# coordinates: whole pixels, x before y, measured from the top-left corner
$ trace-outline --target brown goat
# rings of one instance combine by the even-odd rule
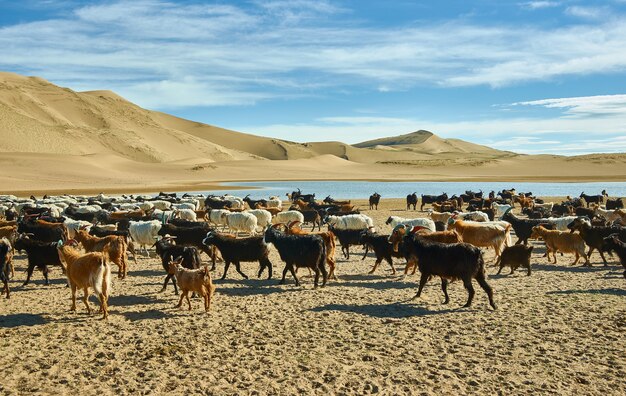
[[[96,295],[100,303],[100,310],[103,314],[103,319],[108,318],[108,299],[111,288],[110,269],[106,257],[106,253],[96,252],[82,254],[70,246],[62,245],[60,241],[57,247],[61,264],[68,278],[68,282],[71,289],[72,300],[71,311],[76,312],[76,291],[79,287],[84,290],[83,300],[89,314],[91,314],[92,310],[87,300],[89,295],[89,288],[93,288]]]
[[[56,223],[50,222],[43,220],[38,219],[35,224],[39,226],[57,229],[61,229],[64,236],[66,240],[69,239],[69,236],[67,228],[65,224],[63,223]]]
[[[176,259],[169,262],[169,273],[175,275],[178,286],[182,291],[177,308],[181,308],[183,299],[186,298],[188,306],[191,311],[191,304],[189,296],[189,292],[196,292],[203,297],[205,310],[207,312],[210,310],[211,302],[216,287],[213,285],[208,266],[198,269],[189,269],[185,268],[181,265],[183,260],[181,256]]]
[[[554,257],[554,263],[557,264],[557,252],[570,253],[574,253],[576,258],[574,262],[570,265],[575,265],[581,256],[585,258],[585,265],[589,264],[588,258],[585,252],[585,243],[581,235],[576,233],[572,233],[555,230],[548,230],[540,225],[533,227],[532,231],[531,238],[542,238],[546,245],[546,253],[549,261],[550,259],[549,253],[552,252]]]
[[[75,240],[81,243],[86,252],[106,252],[110,260],[118,266],[118,278],[122,279],[126,277],[128,271],[127,254],[127,242],[123,236],[114,236],[98,237],[92,236],[85,230],[78,230],[75,235]]]

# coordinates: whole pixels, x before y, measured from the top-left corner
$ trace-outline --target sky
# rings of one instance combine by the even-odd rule
[[[352,143],[425,129],[445,138],[458,138],[500,149],[532,154],[541,153],[572,155],[600,152],[626,152],[626,0],[586,1],[565,0],[535,1],[479,0],[469,1],[348,0],[188,1],[134,0],[130,1],[0,0],[0,70],[43,77],[51,82],[78,91],[108,89],[143,107],[234,130],[300,142],[334,140]]]

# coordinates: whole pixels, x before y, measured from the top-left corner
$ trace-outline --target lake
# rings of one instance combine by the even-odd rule
[[[357,181],[258,181],[256,182],[242,182],[222,183],[224,189],[201,192],[205,194],[230,194],[242,197],[248,194],[254,199],[278,196],[282,199],[286,198],[285,194],[300,188],[303,194],[315,193],[317,199],[322,199],[329,195],[337,199],[343,198],[347,199],[368,198],[372,193],[377,192],[384,198],[405,198],[407,194],[415,192],[419,195],[424,194],[430,194],[437,195],[445,192],[450,195],[463,193],[467,190],[477,191],[481,189],[486,193],[492,190],[497,192],[506,189],[514,188],[519,192],[531,192],[537,196],[579,196],[581,192],[591,195],[599,194],[605,188],[611,197],[617,196],[622,197],[626,196],[626,182],[587,182],[583,183],[495,182],[379,182]],[[251,188],[241,190],[229,189],[229,186],[242,186]]]

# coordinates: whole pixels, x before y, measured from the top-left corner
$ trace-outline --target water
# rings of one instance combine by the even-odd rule
[[[315,193],[317,199],[322,199],[329,195],[337,199],[347,199],[368,198],[372,193],[377,192],[384,198],[404,198],[410,193],[438,195],[446,191],[449,195],[462,193],[468,190],[477,191],[481,189],[486,193],[493,190],[497,192],[503,189],[515,188],[517,192],[531,192],[536,196],[579,196],[581,192],[591,195],[600,194],[602,190],[606,189],[609,195],[622,197],[626,196],[626,182],[544,183],[530,182],[388,182],[348,181],[258,181],[256,182],[241,182],[223,183],[224,189],[202,192],[206,194],[230,194],[242,197],[249,194],[252,199],[267,198],[275,195],[285,200],[285,194],[300,188],[303,194]],[[231,190],[228,186],[240,186],[251,187],[251,189]]]

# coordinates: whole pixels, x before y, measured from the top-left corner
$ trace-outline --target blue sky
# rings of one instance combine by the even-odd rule
[[[626,0],[588,1],[364,1],[284,0],[254,1],[172,1],[144,0],[108,2],[63,0],[33,1],[0,1],[0,70],[40,76],[54,83],[77,90],[109,89],[144,107],[235,130],[297,141],[339,140],[350,143],[426,129],[446,138],[457,138],[523,153],[550,153],[570,155],[597,152],[626,152]]]

